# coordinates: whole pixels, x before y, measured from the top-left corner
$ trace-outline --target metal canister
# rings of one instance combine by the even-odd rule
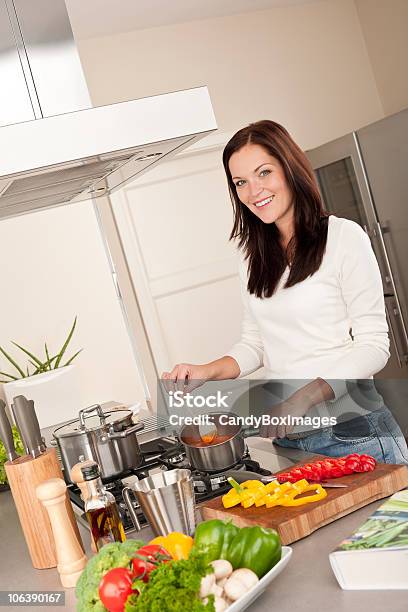
[[[193,482],[190,471],[185,469],[176,469],[168,471],[163,471],[137,481],[130,486],[124,488],[122,494],[136,529],[140,531],[140,525],[131,500],[131,494],[135,494],[143,512],[155,535],[167,535],[174,531],[190,535],[194,534],[196,523],[196,512]]]

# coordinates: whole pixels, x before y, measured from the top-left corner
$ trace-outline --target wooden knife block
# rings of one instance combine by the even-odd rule
[[[5,462],[5,469],[20,521],[34,568],[41,569],[57,567],[57,557],[52,530],[47,511],[36,495],[36,487],[41,483],[51,478],[63,478],[61,469],[55,449],[49,448],[41,455],[34,459],[28,455],[23,456],[12,462]],[[83,550],[83,545],[70,501],[67,493],[66,500],[67,512],[79,542]]]

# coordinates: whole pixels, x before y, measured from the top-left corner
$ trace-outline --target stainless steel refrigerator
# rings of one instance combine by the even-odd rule
[[[348,218],[360,224],[369,236],[381,270],[390,336],[391,357],[386,367],[376,377],[383,394],[391,398],[389,402],[399,414],[399,421],[408,421],[408,360],[408,147],[408,109],[407,109],[307,152],[316,174],[326,209],[337,216]]]
[[[389,378],[408,378],[408,163],[408,109],[353,132],[307,152],[316,174],[326,209],[337,216],[348,218],[360,224],[369,236],[381,270],[391,341],[391,358],[381,376]]]

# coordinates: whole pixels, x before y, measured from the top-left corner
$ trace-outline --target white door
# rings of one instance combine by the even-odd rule
[[[216,135],[219,142],[208,146],[215,137],[210,137],[167,163],[163,163],[147,175],[112,197],[113,209],[142,318],[158,374],[179,362],[201,363],[221,357],[239,339],[242,310],[238,277],[236,248],[228,239],[232,226],[232,210],[222,164],[222,150],[227,138]]]

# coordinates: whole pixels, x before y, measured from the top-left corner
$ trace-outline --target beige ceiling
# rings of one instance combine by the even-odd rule
[[[154,27],[243,13],[314,2],[323,0],[66,0],[67,6],[75,36],[80,39],[89,38]]]

